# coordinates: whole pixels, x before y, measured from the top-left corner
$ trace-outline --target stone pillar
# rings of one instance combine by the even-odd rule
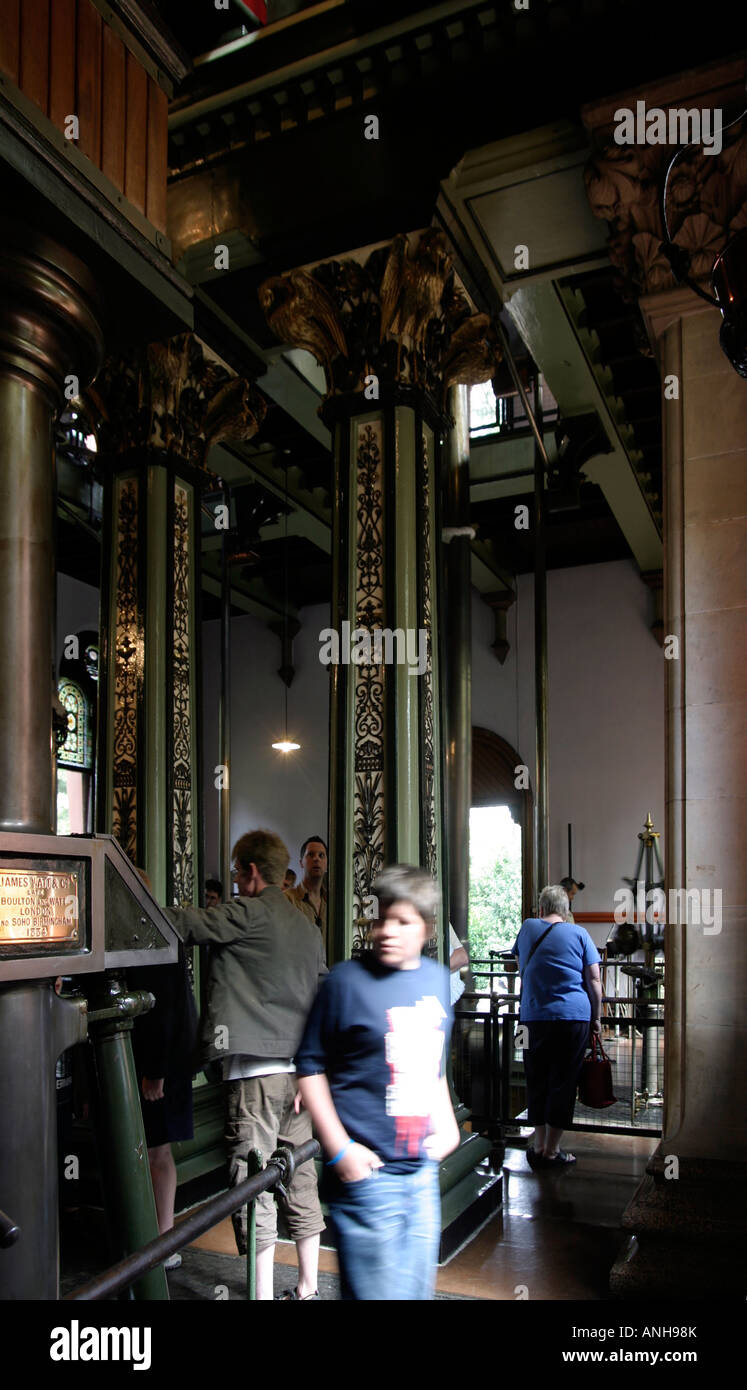
[[[496,368],[496,348],[487,315],[472,315],[467,301],[455,287],[451,259],[443,234],[432,228],[410,239],[403,235],[366,257],[321,265],[267,281],[259,293],[270,326],[281,340],[311,351],[326,371],[328,390],[323,409],[333,432],[334,468],[332,642],[320,646],[321,659],[331,658],[329,842],[331,959],[341,959],[364,947],[372,881],[385,862],[402,861],[423,865],[444,884],[442,678],[440,658],[442,439],[446,426],[446,392],[452,384],[490,379]],[[444,921],[439,922],[438,953],[443,960],[446,934]]]
[[[198,904],[201,886],[199,721],[201,675],[199,653],[201,491],[217,482],[204,466],[210,445],[224,438],[251,438],[265,413],[265,402],[252,388],[209,357],[195,336],[187,334],[107,363],[90,396],[100,418],[99,453],[107,468],[102,612],[99,788],[97,800],[97,828],[115,835],[133,861],[147,870],[156,897],[170,905]]]
[[[741,1270],[747,1227],[743,1194],[747,1171],[747,1058],[744,995],[747,978],[747,887],[744,855],[747,803],[744,793],[745,707],[743,664],[745,645],[745,439],[747,435],[747,389],[718,346],[721,316],[687,288],[677,288],[658,247],[662,233],[651,170],[668,162],[673,150],[607,148],[594,160],[587,180],[594,209],[612,219],[611,249],[628,295],[637,297],[658,358],[662,380],[664,499],[664,654],[667,659],[665,887],[667,891],[665,1103],[662,1140],[623,1219],[632,1241],[612,1270],[612,1290],[623,1296],[708,1297],[715,1286],[726,1289]],[[686,156],[671,177],[670,233],[691,254],[690,273],[706,285],[713,259],[745,216],[744,139],[738,126],[726,137],[720,157]],[[688,91],[677,89],[677,106],[698,107],[697,75],[687,74]],[[646,105],[667,104],[648,92]]]
[[[640,305],[657,345],[663,375],[679,382],[679,397],[664,402],[665,550],[665,644],[675,636],[680,655],[667,663],[666,714],[666,805],[665,872],[669,904],[666,933],[665,1104],[663,1139],[625,1216],[625,1225],[637,1235],[638,1254],[614,1267],[612,1288],[623,1294],[650,1291],[698,1295],[740,1268],[747,1231],[743,1196],[747,1173],[747,1117],[742,1100],[747,1089],[745,991],[747,973],[747,874],[744,857],[747,817],[743,780],[746,747],[743,661],[747,640],[745,566],[747,539],[744,443],[747,436],[747,387],[732,369],[719,347],[720,316],[687,290],[643,299]],[[673,921],[671,893],[692,892],[692,904]]]

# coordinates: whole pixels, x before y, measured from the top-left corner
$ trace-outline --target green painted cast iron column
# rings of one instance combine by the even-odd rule
[[[494,374],[495,358],[487,316],[474,314],[455,284],[450,254],[443,235],[432,228],[414,237],[401,236],[365,257],[337,261],[266,281],[259,293],[270,326],[282,341],[310,350],[325,369],[328,389],[322,411],[333,432],[333,586],[329,642],[320,640],[320,658],[330,660],[330,959],[340,960],[364,947],[372,884],[383,864],[401,860],[424,866],[444,885],[442,678],[438,640],[442,594],[441,518],[441,449],[448,422],[444,407],[447,386],[461,380],[486,380]],[[444,917],[438,922],[438,955],[444,958]]]
[[[453,386],[450,391],[449,406],[454,424],[446,444],[445,524],[453,531],[445,552],[446,590],[444,637],[446,660],[447,729],[446,734],[447,808],[450,922],[460,940],[467,939],[469,895],[469,852],[472,748],[471,551],[469,492],[469,394],[466,386]]]
[[[363,948],[371,910],[371,886],[384,863],[407,862],[426,866],[440,884],[443,879],[441,821],[440,668],[436,635],[438,618],[437,423],[430,422],[420,404],[403,403],[393,391],[366,411],[360,396],[327,402],[334,429],[337,466],[333,599],[330,629],[339,639],[339,661],[331,665],[330,839],[332,891],[330,895],[332,958],[341,959]],[[372,658],[356,662],[356,653]]]
[[[549,694],[547,612],[545,467],[541,450],[535,442],[534,473],[534,517],[535,531],[534,560],[534,652],[536,751],[536,899],[548,882],[549,868],[549,788],[548,701]],[[533,401],[535,417],[540,437],[542,433],[542,406],[539,376],[535,369],[533,380]]]
[[[201,894],[202,870],[199,737],[200,492],[217,481],[205,466],[210,444],[224,438],[249,439],[266,411],[263,399],[245,382],[208,357],[200,342],[188,333],[164,343],[153,343],[106,365],[91,396],[98,408],[100,453],[108,467],[102,610],[105,621],[102,637],[101,710],[98,829],[114,834],[135,864],[146,869],[155,895],[166,905],[198,905]]]
[[[101,456],[107,466],[102,585],[101,683],[97,812],[97,829],[115,835],[135,865],[146,870],[155,896],[166,905],[198,905],[202,890],[199,664],[201,491],[216,482],[204,466],[210,443],[225,438],[250,438],[264,414],[264,401],[244,382],[207,357],[194,336],[183,335],[168,342],[150,344],[106,365],[90,394]],[[110,1219],[121,1250],[127,1254],[158,1234],[130,1037],[131,1018],[96,1025],[96,1065],[99,1081],[98,1131],[108,1185]],[[138,1297],[162,1297],[163,1272],[157,1271],[137,1285]],[[191,961],[194,985],[199,998],[199,965],[196,951]],[[117,982],[107,979],[101,988],[117,992]]]

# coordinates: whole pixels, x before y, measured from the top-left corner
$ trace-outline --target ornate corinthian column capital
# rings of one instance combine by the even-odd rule
[[[430,228],[411,237],[400,233],[389,245],[376,249],[363,260],[352,258],[292,271],[265,281],[260,289],[260,300],[269,325],[280,340],[310,352],[325,370],[328,398],[357,392],[369,399],[378,399],[378,387],[413,387],[429,394],[441,410],[449,385],[476,384],[491,379],[502,356],[489,315],[472,313],[465,295],[457,288],[447,240],[439,230]]]
[[[227,438],[237,442],[248,440],[256,433],[268,409],[263,396],[246,379],[233,377],[223,365],[209,356],[200,341],[192,334],[183,334],[166,341],[147,344],[119,357],[107,361],[90,394],[100,420],[99,450],[111,456],[144,450],[186,463],[204,471],[210,446]]]
[[[691,278],[707,282],[715,259],[733,234],[747,225],[747,138],[743,121],[724,129],[744,105],[743,77],[734,63],[676,77],[584,108],[582,115],[595,150],[585,169],[585,188],[594,215],[610,223],[609,251],[623,297],[629,301],[673,288],[676,282],[661,245],[665,235],[660,206],[660,193],[669,163],[681,144],[708,132],[708,145],[694,144],[679,157],[669,179],[666,208],[671,240],[687,254]]]

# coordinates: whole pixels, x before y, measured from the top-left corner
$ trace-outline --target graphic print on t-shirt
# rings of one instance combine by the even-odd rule
[[[417,1157],[423,1140],[427,1135],[439,1081],[441,1056],[444,1042],[442,1023],[447,1016],[439,999],[433,995],[417,1000],[414,1006],[393,1007],[387,1010],[388,1030],[385,1039],[385,1053],[390,1072],[390,1082],[386,1089],[386,1112],[395,1119],[395,1150],[397,1154]]]

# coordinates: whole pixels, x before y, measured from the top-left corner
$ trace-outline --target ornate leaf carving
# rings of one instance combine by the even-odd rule
[[[209,446],[224,439],[247,440],[256,433],[268,409],[262,395],[246,379],[233,377],[225,368],[205,356],[201,343],[193,334],[183,334],[166,341],[149,344],[106,363],[87,396],[99,418],[99,437],[102,453],[116,455],[138,448],[158,449],[204,470]]]
[[[466,297],[455,288],[451,257],[445,237],[438,229],[427,228],[415,242],[400,233],[390,245],[372,252],[363,266],[354,260],[321,263],[310,272],[296,271],[267,280],[260,288],[260,300],[270,327],[280,340],[310,351],[325,371],[329,396],[364,390],[366,377],[376,376],[381,383],[416,386],[428,391],[442,406],[448,366],[448,383],[486,381],[493,376],[501,356],[485,315],[472,315]]]

